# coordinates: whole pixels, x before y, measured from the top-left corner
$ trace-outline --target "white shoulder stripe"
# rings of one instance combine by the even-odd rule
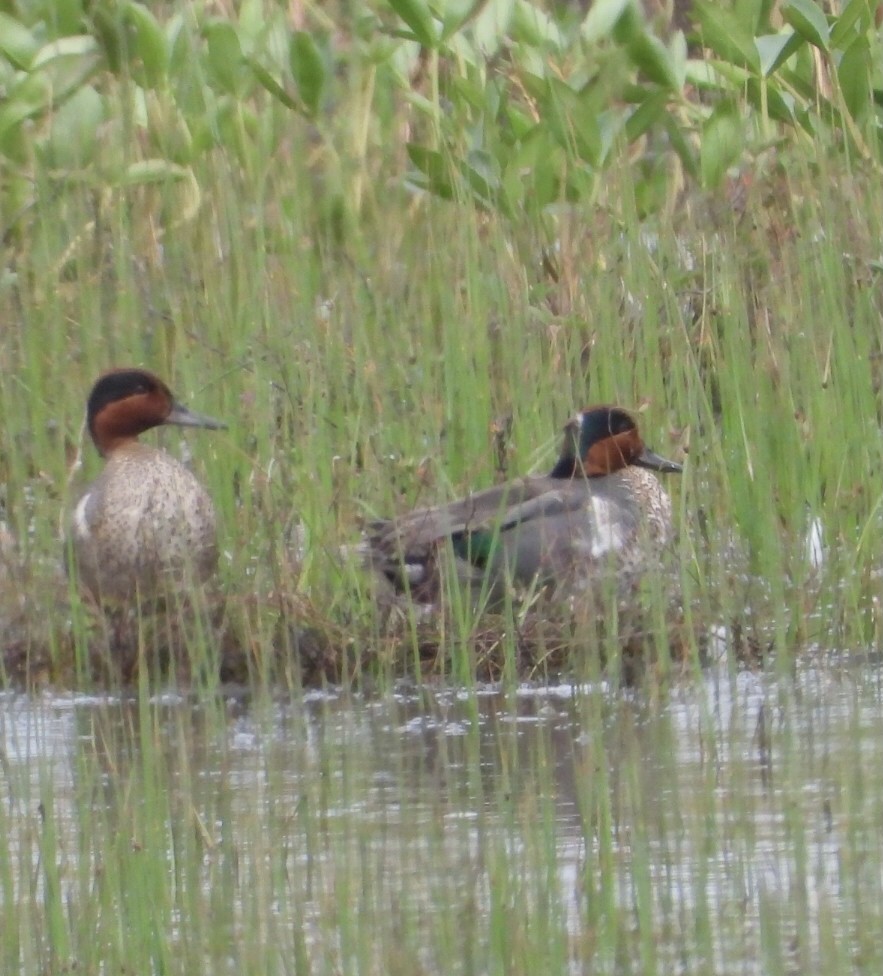
[[[79,501],[74,509],[73,518],[73,522],[75,534],[84,539],[88,539],[91,534],[90,526],[86,514],[88,505],[91,498],[91,492],[86,492]]]
[[[623,548],[626,541],[622,526],[616,517],[617,513],[616,508],[605,499],[592,494],[591,503],[594,523],[591,538],[591,554],[593,558],[598,559]]]

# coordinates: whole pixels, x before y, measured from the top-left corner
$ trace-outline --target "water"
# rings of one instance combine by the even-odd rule
[[[4,971],[39,971],[65,960],[89,972],[111,972],[142,955],[137,972],[536,972],[745,973],[880,972],[883,959],[883,774],[878,760],[883,733],[879,670],[815,667],[787,679],[716,673],[657,698],[595,686],[461,691],[407,687],[373,700],[330,692],[282,702],[203,701],[174,696],[142,702],[68,696],[0,700],[0,766],[3,782],[0,871],[4,919],[15,913],[19,925],[0,934]]]

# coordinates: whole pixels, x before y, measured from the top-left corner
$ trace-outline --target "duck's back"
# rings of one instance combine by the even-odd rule
[[[671,531],[671,505],[669,497],[651,472],[632,467],[602,478],[578,479],[551,487],[513,509],[497,530],[498,542],[489,565],[494,575],[503,575],[524,586],[535,581],[557,583],[581,583],[584,577],[598,578],[606,570],[619,574],[638,570],[669,542]]]
[[[457,575],[475,590],[499,599],[509,581],[521,586],[547,583],[582,586],[585,581],[596,581],[608,570],[619,575],[641,570],[671,539],[671,500],[651,471],[632,466],[605,477],[564,479],[532,477],[478,493],[452,505],[416,511],[401,519],[374,523],[369,539],[370,563],[397,587],[407,585],[419,597],[429,593],[445,572],[436,564],[446,551],[453,555]]]
[[[217,566],[215,514],[211,498],[192,473],[168,453],[135,443],[111,455],[102,473],[83,494],[74,510],[72,529],[73,548],[81,581],[100,599],[125,600],[138,595],[143,601],[167,594],[168,589],[206,580]]]

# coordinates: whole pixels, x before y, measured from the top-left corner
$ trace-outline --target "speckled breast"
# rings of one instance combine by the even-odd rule
[[[151,600],[204,582],[217,566],[216,525],[214,508],[209,495],[189,470],[166,453],[135,444],[132,449],[113,456],[98,479],[86,490],[74,510],[71,528],[74,554],[81,582],[100,600]]]

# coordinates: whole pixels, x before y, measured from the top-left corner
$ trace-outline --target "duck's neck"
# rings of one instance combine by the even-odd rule
[[[106,440],[101,444],[96,443],[96,447],[100,455],[107,461],[113,457],[119,455],[124,455],[138,452],[146,447],[135,437],[124,437]]]
[[[549,474],[550,478],[565,480],[572,480],[578,477],[582,478],[587,476],[583,467],[578,461],[576,457],[571,457],[561,456]]]

